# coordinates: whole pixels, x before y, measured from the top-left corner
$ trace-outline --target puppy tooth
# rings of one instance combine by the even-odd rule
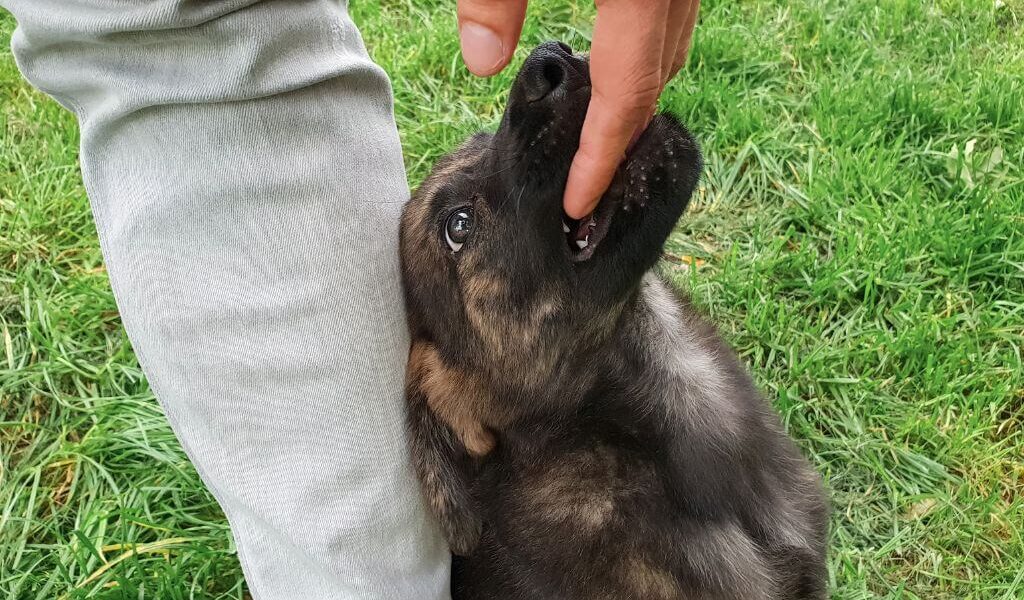
[[[568,225],[563,221],[562,222],[562,229],[564,233],[569,233],[570,231],[570,229]]]
[[[589,244],[589,235],[588,238],[580,240],[576,240],[575,242],[578,247],[578,248],[582,249],[586,248]]]

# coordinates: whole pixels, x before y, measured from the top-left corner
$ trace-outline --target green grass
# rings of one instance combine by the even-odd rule
[[[692,209],[671,239],[664,269],[711,314],[745,359],[827,481],[835,503],[830,570],[835,598],[1024,599],[1024,75],[1024,2],[884,0],[706,1],[689,65],[661,102],[688,122],[704,144],[708,169]],[[245,589],[225,521],[170,433],[124,336],[103,268],[77,165],[77,131],[72,117],[21,81],[8,51],[0,49],[0,597],[15,599],[88,598],[241,598]],[[512,74],[476,80],[460,67],[453,15],[454,1],[354,0],[353,12],[373,55],[392,75],[410,180],[418,183],[434,159],[472,131],[496,125]],[[555,37],[584,48],[593,7],[541,0],[532,4],[525,44]],[[0,46],[7,48],[14,21],[0,16]]]

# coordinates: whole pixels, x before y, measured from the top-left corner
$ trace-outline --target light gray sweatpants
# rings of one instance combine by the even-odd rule
[[[81,130],[81,166],[112,284],[125,326],[151,384],[185,450],[228,515],[249,587],[257,600],[316,599],[430,600],[447,597],[449,565],[447,548],[427,513],[410,469],[403,432],[402,379],[408,344],[399,285],[397,246],[398,213],[408,194],[387,76],[367,57],[359,33],[338,1],[249,0],[0,0],[19,22],[12,45],[24,77],[77,114]]]

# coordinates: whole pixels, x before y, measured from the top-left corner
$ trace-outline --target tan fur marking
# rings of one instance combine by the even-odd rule
[[[541,473],[535,484],[527,488],[527,506],[542,517],[556,523],[571,526],[574,530],[586,535],[595,534],[608,524],[616,511],[615,485],[617,478],[615,474],[615,456],[609,452],[597,449],[568,455],[563,462]]]
[[[430,505],[435,514],[443,514],[447,512],[449,504],[445,486],[441,485],[438,471],[432,463],[424,464],[425,468],[421,473],[423,487],[428,493]]]
[[[466,286],[466,292],[467,300],[474,302],[480,302],[495,301],[499,300],[508,293],[508,287],[504,280],[495,275],[488,274],[469,276]]]
[[[507,284],[496,275],[484,274],[477,274],[470,272],[465,275],[463,292],[465,300],[464,307],[470,321],[478,333],[498,356],[504,355],[506,351],[505,345],[508,333],[507,319],[499,314],[503,299],[507,294]]]
[[[464,147],[460,147],[448,155],[446,163],[431,173],[422,183],[415,193],[418,200],[418,205],[417,217],[426,216],[431,205],[431,199],[443,183],[449,180],[454,173],[468,170],[479,159],[479,155],[469,154]],[[416,223],[423,223],[422,218],[417,218]]]
[[[531,385],[548,380],[558,358],[550,352],[556,347],[546,347],[542,344],[541,332],[546,320],[562,310],[563,304],[560,294],[552,290],[539,294],[533,307],[511,305],[507,283],[500,276],[492,274],[467,274],[463,280],[464,307],[468,321],[488,348],[489,353],[504,372],[513,372],[522,377],[522,382]]]
[[[654,565],[641,557],[627,556],[622,558],[616,571],[618,577],[632,593],[630,597],[654,600],[679,600],[683,598],[683,593],[678,583],[671,573],[664,569]]]
[[[490,399],[486,389],[476,378],[446,366],[433,346],[422,342],[415,342],[411,352],[410,363],[420,372],[420,389],[426,397],[428,405],[435,414],[453,430],[471,455],[483,456],[492,451],[496,443],[493,434],[483,426],[480,417]]]

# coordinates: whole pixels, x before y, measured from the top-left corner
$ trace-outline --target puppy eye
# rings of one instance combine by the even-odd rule
[[[473,226],[473,218],[472,211],[467,208],[460,208],[454,212],[447,218],[444,229],[446,242],[453,252],[458,252],[469,237]]]

